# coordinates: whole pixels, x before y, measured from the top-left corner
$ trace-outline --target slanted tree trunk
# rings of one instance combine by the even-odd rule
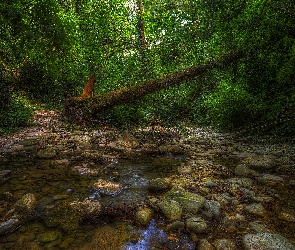
[[[73,97],[66,96],[64,115],[70,120],[77,121],[90,118],[96,114],[112,108],[116,106],[126,104],[144,96],[174,85],[179,84],[186,80],[196,77],[214,68],[222,68],[243,57],[243,53],[239,51],[237,52],[233,52],[222,56],[216,59],[209,60],[204,63],[184,69],[157,79],[146,81],[136,85],[109,92],[104,94],[99,94],[92,97],[83,98],[79,97]]]

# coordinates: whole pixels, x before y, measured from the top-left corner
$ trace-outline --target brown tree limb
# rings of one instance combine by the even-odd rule
[[[103,94],[99,94],[92,97],[85,98],[75,97],[74,98],[66,97],[64,112],[64,115],[71,120],[80,120],[89,118],[96,114],[112,108],[116,106],[126,104],[144,96],[174,85],[179,84],[186,80],[191,79],[215,68],[222,68],[234,62],[243,57],[243,52],[238,51],[237,51],[224,55],[216,59],[209,60],[204,63],[184,69],[157,79],[146,81],[130,87],[125,87],[121,89]]]

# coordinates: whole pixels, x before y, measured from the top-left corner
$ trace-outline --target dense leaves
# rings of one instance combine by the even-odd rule
[[[3,127],[17,127],[25,122],[31,112],[26,112],[34,107],[32,103],[50,107],[60,108],[64,101],[63,96],[65,91],[75,96],[80,94],[89,75],[93,73],[96,77],[96,95],[137,84],[144,81],[155,79],[232,51],[243,50],[246,57],[237,63],[213,71],[185,82],[181,84],[148,96],[131,104],[116,108],[104,114],[100,118],[126,125],[157,120],[173,123],[183,120],[209,125],[213,125],[225,129],[237,129],[242,126],[250,126],[254,124],[271,123],[276,120],[294,116],[295,96],[294,78],[295,66],[295,2],[291,0],[220,0],[195,1],[189,0],[165,0],[161,1],[125,0],[100,1],[80,0],[19,0],[9,1],[5,0],[0,2],[0,59],[1,115],[5,117],[0,124]],[[287,126],[281,123],[287,133],[294,131],[294,123],[289,122]]]

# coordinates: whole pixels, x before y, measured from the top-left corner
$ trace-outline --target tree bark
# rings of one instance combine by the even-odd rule
[[[216,59],[209,60],[204,63],[184,69],[157,79],[146,81],[130,87],[125,87],[121,89],[109,92],[104,94],[100,94],[90,97],[84,99],[80,97],[74,97],[66,96],[64,111],[64,115],[70,120],[77,121],[91,118],[96,114],[107,110],[119,105],[122,105],[133,101],[146,95],[151,94],[165,88],[181,83],[186,80],[191,79],[204,73],[214,68],[222,68],[234,62],[243,57],[243,54],[240,50],[224,55]]]

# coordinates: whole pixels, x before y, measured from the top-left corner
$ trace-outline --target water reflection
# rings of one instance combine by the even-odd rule
[[[141,234],[142,240],[138,241],[137,243],[127,242],[125,246],[121,249],[124,250],[135,250],[168,249],[181,249],[186,250],[195,249],[195,244],[191,243],[189,243],[187,238],[183,237],[184,238],[178,239],[170,240],[168,234],[162,230],[157,228],[154,220],[152,220],[148,228],[144,230],[142,230]]]

